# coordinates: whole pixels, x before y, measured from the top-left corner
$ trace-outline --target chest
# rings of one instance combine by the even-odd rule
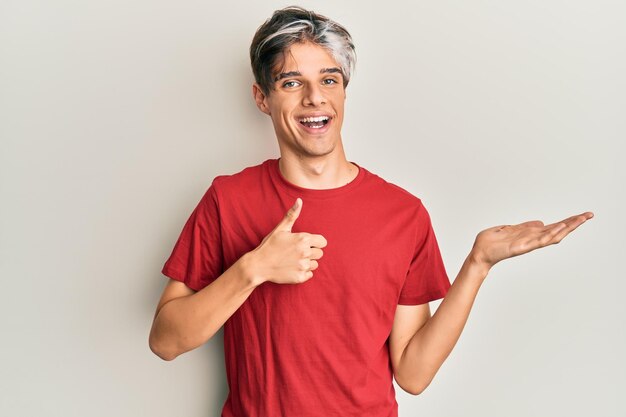
[[[322,234],[328,242],[313,278],[301,284],[284,285],[267,282],[258,287],[250,296],[244,308],[251,308],[282,321],[298,323],[328,320],[335,322],[350,319],[369,321],[381,319],[389,323],[392,319],[403,283],[413,256],[415,233],[407,219],[400,218],[391,206],[362,204],[352,207],[344,207],[305,200],[301,214],[291,230],[295,233],[302,232]],[[275,208],[268,202],[263,212],[245,216],[243,221],[223,226],[229,231],[223,234],[223,251],[227,266],[231,264],[246,252],[255,248],[267,234],[273,229],[292,202],[287,200]]]

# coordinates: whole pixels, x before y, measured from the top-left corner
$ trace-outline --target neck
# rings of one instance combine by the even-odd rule
[[[327,155],[319,157],[311,157],[303,158],[290,154],[282,154],[279,162],[279,166],[282,176],[288,181],[293,184],[303,188],[314,189],[328,189],[337,188],[345,185],[352,181],[358,174],[358,167],[348,161],[343,153],[337,153],[335,156]]]

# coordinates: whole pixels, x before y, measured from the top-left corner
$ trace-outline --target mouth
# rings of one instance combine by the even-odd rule
[[[304,126],[309,129],[321,129],[329,123],[331,119],[329,116],[318,116],[314,117],[310,117],[298,118],[298,122]]]

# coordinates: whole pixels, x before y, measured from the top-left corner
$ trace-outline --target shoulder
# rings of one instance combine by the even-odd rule
[[[401,186],[386,180],[380,176],[371,172],[361,166],[360,169],[364,169],[365,173],[364,184],[367,191],[378,200],[386,202],[391,205],[396,206],[409,207],[417,210],[422,207],[422,202],[420,198]]]
[[[420,198],[401,186],[386,180],[377,175],[367,171],[368,183],[370,183],[372,188],[370,192],[376,195],[375,202],[380,207],[385,207],[381,210],[387,214],[386,218],[391,219],[398,224],[401,224],[404,231],[413,235],[418,245],[428,237],[432,230],[431,216]]]
[[[236,173],[219,175],[214,178],[211,186],[218,195],[244,192],[247,190],[252,190],[259,186],[259,183],[263,181],[269,169],[269,163],[273,160],[267,160],[257,165],[248,167],[247,167]]]
[[[234,213],[246,212],[252,210],[260,210],[271,193],[272,185],[270,170],[271,163],[276,160],[269,159],[259,164],[247,167],[236,173],[219,175],[215,177],[205,195],[204,199],[208,204],[212,204],[218,212],[230,216]]]
[[[257,181],[267,169],[269,164],[273,160],[267,160],[262,163],[253,166],[247,167],[236,173],[232,174],[225,174],[216,176],[213,181],[213,185],[217,187],[231,187],[244,184],[251,182]]]

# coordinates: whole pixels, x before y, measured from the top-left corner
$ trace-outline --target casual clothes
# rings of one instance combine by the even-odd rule
[[[165,275],[199,291],[218,277],[244,254],[254,249],[279,222],[298,197],[303,199],[303,208],[291,231],[322,234],[328,243],[312,278],[301,284],[278,284],[266,282],[258,286],[224,325],[224,347],[227,378],[230,390],[221,417],[317,417],[321,416],[396,417],[397,410],[388,342],[397,304],[416,305],[442,298],[450,286],[428,213],[418,198],[360,167],[358,176],[345,186],[324,190],[305,189],[290,183],[282,176],[276,158],[233,175],[216,177],[187,222],[163,270]]]

